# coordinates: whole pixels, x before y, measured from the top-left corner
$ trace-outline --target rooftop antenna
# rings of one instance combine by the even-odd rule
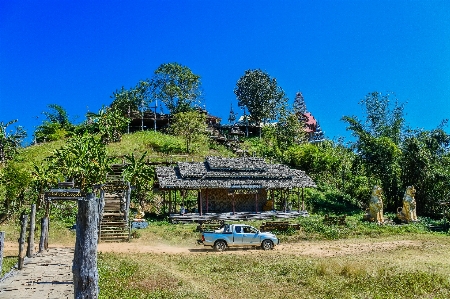
[[[144,125],[144,112],[145,104],[144,100],[141,100],[139,107],[141,114],[141,131],[143,131]]]

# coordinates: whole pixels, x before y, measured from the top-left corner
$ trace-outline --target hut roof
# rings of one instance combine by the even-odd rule
[[[160,188],[165,189],[195,189],[206,188],[211,189],[215,188],[238,189],[279,189],[309,187],[317,187],[311,178],[302,171],[293,169],[281,164],[271,164],[267,163],[261,158],[248,157],[240,158],[207,157],[204,162],[180,162],[174,167],[166,167],[160,166],[156,168],[156,173]]]

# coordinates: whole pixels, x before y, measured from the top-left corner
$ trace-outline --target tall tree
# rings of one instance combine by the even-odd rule
[[[395,205],[398,201],[401,195],[401,170],[400,166],[401,152],[400,145],[403,132],[404,117],[403,114],[403,105],[399,105],[396,100],[393,109],[390,108],[389,94],[383,95],[378,92],[371,92],[359,103],[364,106],[366,114],[366,122],[360,121],[356,116],[344,116],[342,120],[348,123],[348,128],[357,139],[354,146],[362,163],[364,164],[367,172],[367,176],[372,177],[372,184],[381,184],[386,198],[386,205],[388,209],[395,209]]]
[[[26,136],[26,131],[20,126],[16,127],[14,131],[7,132],[7,127],[17,122],[17,120],[13,120],[6,123],[0,121],[0,164],[5,163],[13,158],[17,154],[23,140]]]
[[[205,136],[207,127],[206,122],[206,114],[195,111],[190,111],[188,112],[181,112],[174,115],[174,121],[171,126],[171,130],[174,135],[180,136],[184,138],[187,152],[190,153],[192,149],[191,146],[193,142],[200,140]]]
[[[245,73],[237,82],[234,92],[236,96],[240,107],[246,107],[250,114],[251,119],[257,126],[268,121],[277,119],[280,108],[286,105],[287,100],[283,89],[279,87],[275,78],[271,78],[269,74],[259,69],[254,70],[246,70]],[[260,138],[261,136],[261,126],[260,128]]]
[[[38,127],[34,133],[36,142],[55,141],[63,138],[69,135],[69,134],[74,128],[73,124],[69,120],[68,114],[62,106],[55,104],[51,104],[47,106],[51,111],[43,112],[47,119]]]
[[[302,115],[306,113],[307,111],[306,104],[304,100],[304,98],[301,92],[297,92],[294,101],[293,108],[295,113]]]
[[[102,107],[98,114],[93,113],[89,113],[87,117],[91,120],[90,126],[93,127],[92,131],[100,133],[102,142],[106,144],[113,142],[117,142],[121,141],[122,136],[125,132],[130,119],[123,114],[121,110],[120,110],[115,106],[111,107]]]
[[[276,125],[276,133],[279,148],[283,151],[295,144],[299,144],[307,141],[308,137],[304,128],[304,124],[298,117],[294,111],[289,111],[281,108],[281,114],[279,120]]]
[[[391,100],[392,93],[383,94],[379,92],[373,92],[366,95],[360,102],[365,109],[366,119],[364,126],[369,134],[375,137],[386,137],[391,139],[396,145],[400,144],[402,135],[404,128],[404,104],[400,104],[397,99]],[[393,108],[391,104],[391,103],[393,103]]]
[[[200,103],[201,91],[200,87],[201,85],[200,76],[195,74],[187,67],[174,62],[175,63],[166,63],[161,65],[155,70],[154,75],[150,83],[151,87],[152,100],[161,100],[169,110],[171,114],[175,114],[181,112],[191,111],[194,105]]]
[[[416,130],[408,132],[407,136],[402,143],[401,149],[402,153],[401,165],[402,171],[402,183],[403,188],[413,185],[417,191],[416,195],[417,201],[421,204],[417,205],[419,214],[436,214],[442,212],[439,202],[447,199],[450,192],[450,187],[448,183],[450,180],[450,157],[448,147],[450,143],[450,136],[440,127],[430,131]]]
[[[144,105],[148,106],[149,96],[150,96],[149,92],[150,82],[149,80],[140,80],[134,88],[126,89],[123,86],[120,90],[113,92],[112,96],[113,100],[110,106],[113,109],[121,111],[123,115],[127,115],[134,111],[138,111],[140,106],[144,104]]]
[[[10,161],[4,168],[0,168],[0,224],[11,216],[18,212],[27,199],[27,192],[31,183],[31,177],[30,172],[23,168],[23,165],[14,161]]]

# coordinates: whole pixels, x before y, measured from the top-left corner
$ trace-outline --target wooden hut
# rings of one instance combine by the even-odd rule
[[[214,157],[207,157],[204,162],[180,162],[174,167],[161,166],[156,167],[157,187],[169,197],[165,202],[169,205],[169,212],[174,212],[178,202],[173,199],[173,193],[179,192],[184,195],[186,190],[196,190],[198,211],[200,215],[204,213],[249,212],[258,212],[275,209],[275,205],[282,206],[285,210],[288,206],[286,199],[288,194],[298,191],[298,210],[302,209],[300,197],[304,193],[300,191],[307,187],[317,187],[312,179],[301,170],[290,169],[287,165],[266,163],[263,158],[249,157],[234,158]]]

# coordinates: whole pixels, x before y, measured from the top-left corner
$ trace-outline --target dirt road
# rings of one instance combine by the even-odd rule
[[[0,299],[13,298],[73,298],[73,280],[72,276],[73,248],[56,244],[47,251],[32,258],[26,259],[24,269],[20,271],[14,270],[11,276],[0,282]],[[422,242],[414,240],[402,240],[375,242],[371,240],[357,240],[340,240],[338,241],[315,241],[280,245],[275,248],[276,251],[302,256],[321,257],[327,257],[360,254],[365,252],[388,251],[403,247],[419,247]],[[147,244],[139,240],[134,242],[124,243],[99,243],[98,252],[139,253],[150,252],[160,254],[186,254],[213,251],[210,247],[194,245],[188,247],[172,246],[160,244]],[[243,254],[247,251],[238,249],[230,249],[220,254]],[[7,249],[18,248],[16,244],[5,243]]]

